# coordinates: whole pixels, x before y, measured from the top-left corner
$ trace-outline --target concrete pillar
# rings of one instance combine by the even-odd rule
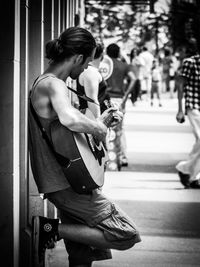
[[[2,26],[0,33],[0,49],[1,53],[0,58],[1,87],[0,94],[0,120],[1,124],[0,139],[0,201],[1,205],[0,228],[0,240],[1,262],[8,267],[18,266],[19,250],[19,164],[19,120],[20,116],[19,111],[19,103],[20,55],[20,43],[19,39],[20,25],[20,0],[8,0],[1,3],[0,16],[0,22]]]

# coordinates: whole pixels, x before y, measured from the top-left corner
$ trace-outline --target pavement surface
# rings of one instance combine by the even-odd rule
[[[165,95],[163,101],[163,107],[158,107],[158,105],[150,106],[149,102],[144,100],[137,102],[134,107],[129,100],[127,104],[127,112],[125,116],[125,130],[127,142],[127,152],[130,165],[119,172],[106,172],[105,183],[103,191],[107,196],[124,210],[133,220],[136,224],[141,234],[142,241],[127,251],[112,251],[113,259],[104,261],[92,263],[94,267],[162,267],[200,266],[200,195],[198,189],[184,189],[180,183],[176,173],[175,166],[178,161],[186,158],[192,147],[194,140],[188,121],[183,124],[178,124],[175,119],[177,107],[177,99],[170,99]],[[48,267],[68,267],[67,255],[62,241],[60,241],[54,250],[48,251],[47,256]]]

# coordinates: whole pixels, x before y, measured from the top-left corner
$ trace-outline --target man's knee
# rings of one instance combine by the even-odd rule
[[[132,248],[136,243],[141,242],[141,239],[139,233],[137,233],[133,235],[132,238],[128,239],[129,240],[122,239],[112,243],[112,249],[121,250],[126,250]]]

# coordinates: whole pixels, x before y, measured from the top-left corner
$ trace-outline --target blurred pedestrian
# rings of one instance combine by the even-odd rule
[[[188,47],[190,51],[193,55],[184,59],[182,65],[179,75],[178,82],[178,112],[176,118],[179,123],[183,123],[185,120],[185,115],[187,115],[195,138],[195,142],[193,147],[189,155],[187,160],[179,162],[176,166],[180,178],[180,182],[187,188],[200,188],[200,55],[199,50],[197,44],[195,40],[191,40],[192,42]],[[183,110],[182,102],[183,96],[185,99],[185,113]]]
[[[141,57],[144,62],[144,65],[142,69],[142,82],[141,87],[144,94],[145,92],[147,96],[147,100],[150,99],[151,84],[152,80],[151,74],[152,66],[154,58],[153,54],[150,52],[146,46],[144,46],[141,53],[140,54],[140,59]]]
[[[97,45],[93,61],[90,62],[88,68],[83,71],[85,72],[82,72],[77,80],[77,91],[80,93],[86,94],[88,97],[92,98],[95,102],[96,103],[89,102],[79,97],[80,109],[83,110],[87,108],[89,108],[97,119],[100,115],[107,107],[104,102],[105,100],[110,101],[110,97],[108,93],[107,92],[107,84],[106,82],[99,71],[99,67],[100,63],[103,58],[104,49],[103,44],[99,43],[97,43]]]
[[[162,60],[162,84],[163,82],[162,89],[163,93],[169,92],[170,90],[170,72],[171,56],[171,52],[169,48],[167,48],[169,47],[165,48],[164,53],[164,58]]]
[[[151,106],[153,106],[154,102],[154,94],[158,95],[157,96],[159,107],[162,107],[160,95],[161,93],[161,84],[162,78],[161,73],[161,69],[159,65],[159,63],[157,59],[154,59],[153,62],[152,70],[151,74],[152,78],[151,93]]]
[[[108,46],[106,50],[107,55],[112,59],[113,63],[113,70],[112,75],[108,78],[107,82],[109,87],[108,92],[111,98],[111,100],[119,105],[124,113],[125,113],[125,108],[126,102],[131,91],[135,83],[136,79],[136,78],[132,70],[130,65],[126,63],[121,61],[120,56],[120,47],[116,44],[113,43]],[[122,166],[126,166],[128,165],[128,161],[126,153],[126,140],[124,131],[123,126],[123,121],[121,121],[121,123],[114,129],[116,132],[117,138],[116,143],[117,141],[118,152],[119,164]],[[126,81],[129,80],[128,86],[126,86],[125,81]]]
[[[175,55],[172,54],[171,57],[171,59],[169,67],[169,86],[170,98],[174,98],[175,88],[175,79],[177,71],[178,71],[179,63]]]
[[[190,55],[186,56],[186,47],[183,45],[177,48],[177,52],[175,53],[176,61],[176,69],[174,81],[175,81],[174,87],[174,92],[177,92],[178,91],[177,87],[178,89],[179,83],[179,79],[181,71],[182,64],[184,59]]]
[[[161,62],[162,64],[162,92],[164,93],[169,92],[170,98],[172,98],[174,97],[175,85],[175,77],[178,67],[178,61],[177,59],[169,47],[166,47],[164,51],[164,57]]]
[[[131,97],[130,97],[132,104],[136,104],[135,103],[139,97],[141,100],[141,90],[142,72],[142,66],[143,68],[145,64],[144,60],[140,56],[140,50],[136,48],[134,48],[131,50],[130,57],[130,63],[132,67],[132,69],[135,75],[136,79],[134,86],[131,92]]]

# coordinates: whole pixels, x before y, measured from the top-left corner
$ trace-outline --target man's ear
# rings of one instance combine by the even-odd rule
[[[83,60],[83,56],[81,53],[79,56],[78,54],[75,58],[75,59],[74,63],[78,64],[82,64]]]

